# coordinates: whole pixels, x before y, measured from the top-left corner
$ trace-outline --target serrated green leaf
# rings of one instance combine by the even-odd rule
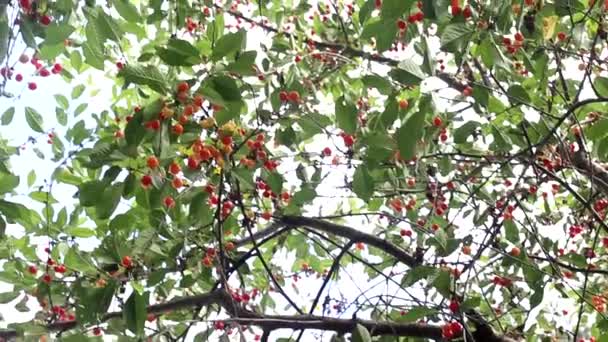
[[[346,133],[350,134],[354,134],[357,128],[357,110],[356,106],[352,103],[346,101],[343,96],[335,101],[335,112],[337,124],[338,128],[342,129]]]
[[[224,57],[236,52],[239,51],[244,44],[246,39],[246,34],[244,30],[240,30],[235,33],[229,33],[221,37],[216,43],[213,50],[211,58],[215,61],[219,60]]]
[[[374,184],[373,179],[365,165],[359,165],[355,171],[353,178],[353,190],[358,197],[367,202],[373,194],[374,190]]]
[[[42,116],[37,112],[34,108],[25,106],[25,115],[26,121],[31,129],[35,131],[40,133],[44,133],[44,130],[42,126],[43,122]]]
[[[136,7],[128,0],[111,0],[115,8],[120,15],[126,20],[130,22],[141,22],[142,19]]]
[[[13,119],[15,112],[15,107],[8,107],[10,108],[6,109],[0,118],[0,121],[2,125],[7,125],[11,123]]]

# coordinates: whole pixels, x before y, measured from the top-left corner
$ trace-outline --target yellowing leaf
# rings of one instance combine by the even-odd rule
[[[544,40],[548,40],[552,38],[555,32],[555,29],[559,18],[556,16],[551,16],[543,18],[543,28],[542,26],[543,36]]]

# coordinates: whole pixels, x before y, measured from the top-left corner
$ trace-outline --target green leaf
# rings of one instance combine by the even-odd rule
[[[14,291],[12,292],[6,292],[0,293],[0,304],[5,304],[10,302],[17,298],[20,294],[20,291]]]
[[[8,107],[10,108],[6,109],[0,118],[0,123],[3,125],[7,125],[11,123],[13,119],[15,112],[15,107]]]
[[[530,101],[530,97],[525,89],[520,85],[515,84],[517,85],[513,85],[507,90],[507,94],[509,97],[509,101],[514,104],[521,103],[525,104],[529,104],[531,100]]]
[[[35,182],[36,178],[36,174],[34,170],[32,170],[28,173],[27,180],[28,187],[31,187]]]
[[[119,77],[123,77],[125,80],[125,87],[132,83],[140,85],[146,85],[160,94],[164,94],[168,91],[165,78],[162,74],[156,67],[151,65],[147,66],[126,64],[118,74]]]
[[[392,92],[392,86],[390,82],[386,78],[375,75],[365,75],[362,79],[363,83],[368,87],[376,88],[381,94],[387,95]]]
[[[410,309],[403,315],[399,316],[399,321],[408,322],[412,322],[417,321],[422,318],[436,314],[439,312],[435,309],[426,307],[418,306]]]
[[[82,238],[86,238],[90,237],[95,236],[95,231],[91,229],[83,227],[68,227],[65,232],[67,235]]]
[[[74,101],[74,99],[78,99],[83,93],[86,88],[84,85],[81,84],[76,86],[72,89],[71,96],[71,97]]]
[[[69,108],[69,104],[68,99],[64,96],[60,94],[55,94],[54,97],[57,103],[62,109],[66,110]]]
[[[480,125],[480,123],[476,121],[468,121],[466,123],[454,130],[454,141],[456,144],[460,144],[465,143],[468,137],[474,132],[475,132]]]
[[[0,172],[0,194],[4,194],[10,192],[19,185],[19,177],[15,175],[7,173]]]
[[[246,35],[245,30],[240,30],[235,33],[229,33],[221,37],[216,43],[211,56],[212,60],[216,61],[235,52],[240,51],[241,47],[245,45]]]
[[[99,198],[97,198],[96,203],[96,215],[98,219],[108,219],[112,214],[115,210],[119,203],[122,195],[123,187],[123,183],[118,183],[106,188]],[[96,195],[99,196],[99,194]]]
[[[66,23],[59,24],[53,23],[46,28],[46,32],[45,45],[52,45],[63,44],[66,39],[75,31],[74,27]]]
[[[398,18],[402,16],[406,11],[412,7],[414,0],[382,0],[381,15],[383,20],[387,20],[393,22]]]
[[[357,110],[356,106],[352,103],[346,101],[343,95],[335,103],[335,112],[337,123],[338,128],[340,128],[345,132],[349,134],[354,134],[357,128]]]
[[[441,45],[441,50],[454,53],[459,52],[467,45],[472,36],[474,32],[473,28],[463,23],[459,23],[455,24],[450,24],[446,27],[441,35],[440,43]]]
[[[519,242],[519,231],[513,220],[505,220],[503,224],[505,229],[505,235],[506,239],[514,244],[520,243]]]
[[[75,117],[83,113],[88,107],[88,103],[84,102],[86,103],[81,103],[74,111],[74,115]]]
[[[397,144],[401,157],[406,160],[410,160],[416,155],[417,149],[417,144],[423,134],[426,112],[418,111],[410,116],[398,130],[396,136]]]
[[[95,23],[97,30],[101,35],[101,37],[105,37],[100,41],[102,42],[108,39],[112,40],[118,43],[121,39],[124,34],[122,30],[112,17],[107,14],[100,8],[98,8],[97,15],[95,19]]]
[[[87,40],[83,45],[83,53],[85,57],[85,62],[91,66],[99,70],[104,70],[104,59],[105,57],[103,51],[98,47],[93,44]]]
[[[140,295],[137,291],[133,291],[131,295],[126,302],[123,311],[123,316],[126,325],[129,330],[135,334],[139,335],[143,334],[144,326],[147,315],[146,308],[148,304],[149,292]]]
[[[44,129],[42,128],[42,124],[43,120],[41,115],[33,108],[25,106],[25,115],[26,121],[31,129],[35,131],[40,133],[44,133]]]
[[[66,111],[64,109],[57,107],[55,108],[56,114],[56,118],[59,124],[63,125],[63,126],[67,125],[68,119]]]
[[[111,0],[115,8],[120,15],[122,17],[126,20],[130,22],[141,22],[142,19],[136,7],[128,0]]]
[[[352,342],[371,342],[372,340],[370,333],[367,329],[367,328],[362,325],[358,323],[357,323],[352,333]]]
[[[7,4],[0,5],[0,64],[3,63],[6,58],[9,47],[9,39],[11,36],[11,29],[9,25],[7,10],[7,6]]]
[[[373,179],[369,173],[368,168],[364,165],[359,165],[356,170],[353,177],[353,190],[358,197],[367,202],[373,194],[374,190],[374,184]]]
[[[600,96],[604,97],[608,97],[608,78],[604,77],[598,77],[600,76],[596,77],[595,78],[593,82],[595,88]]]
[[[389,72],[389,75],[394,79],[400,83],[406,86],[415,85],[419,85],[421,81],[425,79],[425,76],[421,69],[420,70],[419,64],[410,59],[400,62],[398,67]]]
[[[157,47],[157,54],[163,61],[169,65],[176,66],[191,66],[200,63],[201,58],[200,58],[198,49],[188,42],[187,41],[175,38],[171,38],[166,47]]]
[[[277,172],[272,172],[266,179],[267,184],[270,186],[272,191],[278,194],[282,191],[282,187],[284,180],[282,176]]]

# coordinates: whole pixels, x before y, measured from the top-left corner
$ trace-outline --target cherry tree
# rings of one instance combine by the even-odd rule
[[[0,330],[0,340],[102,340],[109,336],[121,341],[473,341],[608,341],[607,301],[608,193],[608,127],[608,65],[607,34],[608,0],[321,0],[317,1],[181,0],[0,0],[0,247],[0,281],[9,288],[0,295],[5,323]],[[24,322],[11,319],[16,311],[28,318]],[[22,142],[4,137],[18,132]],[[102,105],[92,103],[103,93]]]

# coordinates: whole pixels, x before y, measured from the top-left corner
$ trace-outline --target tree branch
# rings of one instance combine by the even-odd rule
[[[294,227],[301,226],[331,234],[347,238],[355,242],[362,242],[366,244],[380,249],[402,262],[410,267],[414,267],[420,264],[413,256],[409,255],[406,251],[389,241],[385,240],[373,235],[362,232],[353,228],[317,219],[298,216],[284,216],[277,219],[283,224]]]

